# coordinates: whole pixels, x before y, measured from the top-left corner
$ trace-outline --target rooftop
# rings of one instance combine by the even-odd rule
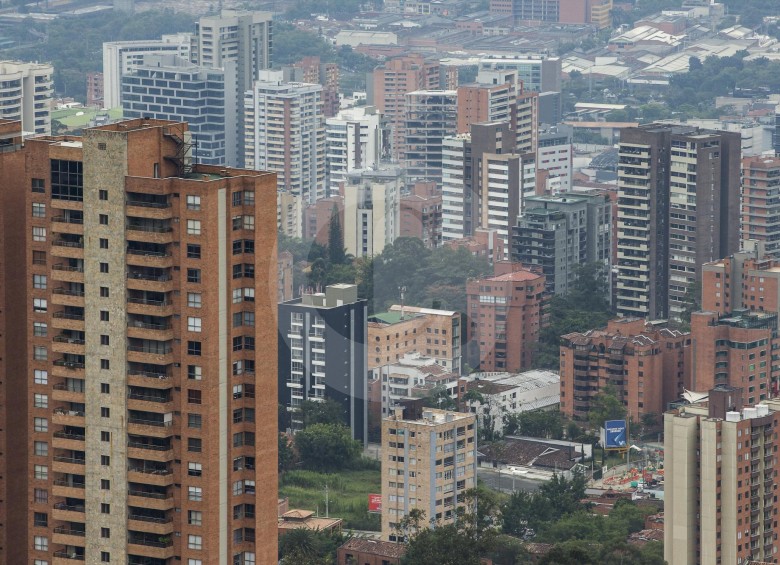
[[[341,548],[352,551],[371,554],[382,557],[399,558],[405,554],[407,548],[404,544],[371,539],[355,538],[351,538],[341,546]]]
[[[534,272],[526,270],[522,270],[495,276],[484,279],[493,282],[518,282],[535,280],[543,276]]]

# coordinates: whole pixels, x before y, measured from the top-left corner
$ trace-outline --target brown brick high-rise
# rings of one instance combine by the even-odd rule
[[[134,120],[86,130],[83,137],[38,137],[0,152],[4,222],[3,313],[13,332],[4,332],[7,352],[1,378],[7,392],[6,456],[10,489],[5,493],[3,527],[12,543],[3,544],[2,563],[69,563],[73,560],[150,565],[233,563],[276,563],[277,440],[276,435],[276,180],[273,174],[189,164],[187,124],[166,121]]]

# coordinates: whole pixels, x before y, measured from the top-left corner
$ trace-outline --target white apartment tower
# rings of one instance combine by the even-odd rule
[[[404,185],[402,176],[396,173],[396,168],[385,171],[356,171],[348,175],[344,188],[344,223],[343,230],[345,247],[348,253],[357,257],[377,255],[383,251],[386,245],[392,244],[400,234],[400,202],[401,192]]]
[[[302,203],[311,204],[325,197],[325,129],[322,102],[322,85],[282,81],[282,71],[260,71],[260,78],[244,96],[244,165],[250,167],[262,164],[265,169],[277,173],[278,188],[302,197]]]
[[[440,184],[442,179],[442,156],[443,138],[457,134],[458,93],[454,90],[418,90],[407,94],[404,132],[404,152],[409,180],[435,181]]]
[[[340,183],[345,182],[347,173],[357,170],[377,167],[385,149],[385,138],[382,123],[382,114],[373,107],[358,107],[342,110],[335,117],[326,119],[326,166],[328,182],[328,191],[330,195],[336,194]]]
[[[21,121],[24,135],[41,134],[51,134],[51,117],[50,112],[53,89],[52,76],[54,71],[52,66],[47,64],[29,63],[14,61],[0,61],[0,119],[16,121]]]
[[[151,54],[170,54],[177,55],[186,60],[190,60],[190,46],[192,39],[192,33],[178,33],[180,34],[164,35],[158,40],[148,40],[109,42],[103,44],[104,105],[106,109],[118,108],[122,106],[122,78],[131,72],[136,66],[144,63],[144,57]]]

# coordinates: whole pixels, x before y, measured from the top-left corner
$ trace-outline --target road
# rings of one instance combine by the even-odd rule
[[[512,475],[506,472],[499,473],[491,469],[479,468],[477,472],[478,478],[484,482],[487,486],[495,490],[499,490],[506,493],[511,493],[515,490],[536,491],[543,483],[543,481],[533,480]]]

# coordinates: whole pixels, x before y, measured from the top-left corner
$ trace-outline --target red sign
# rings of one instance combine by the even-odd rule
[[[368,494],[368,512],[381,512],[382,502],[382,498],[381,494]]]

